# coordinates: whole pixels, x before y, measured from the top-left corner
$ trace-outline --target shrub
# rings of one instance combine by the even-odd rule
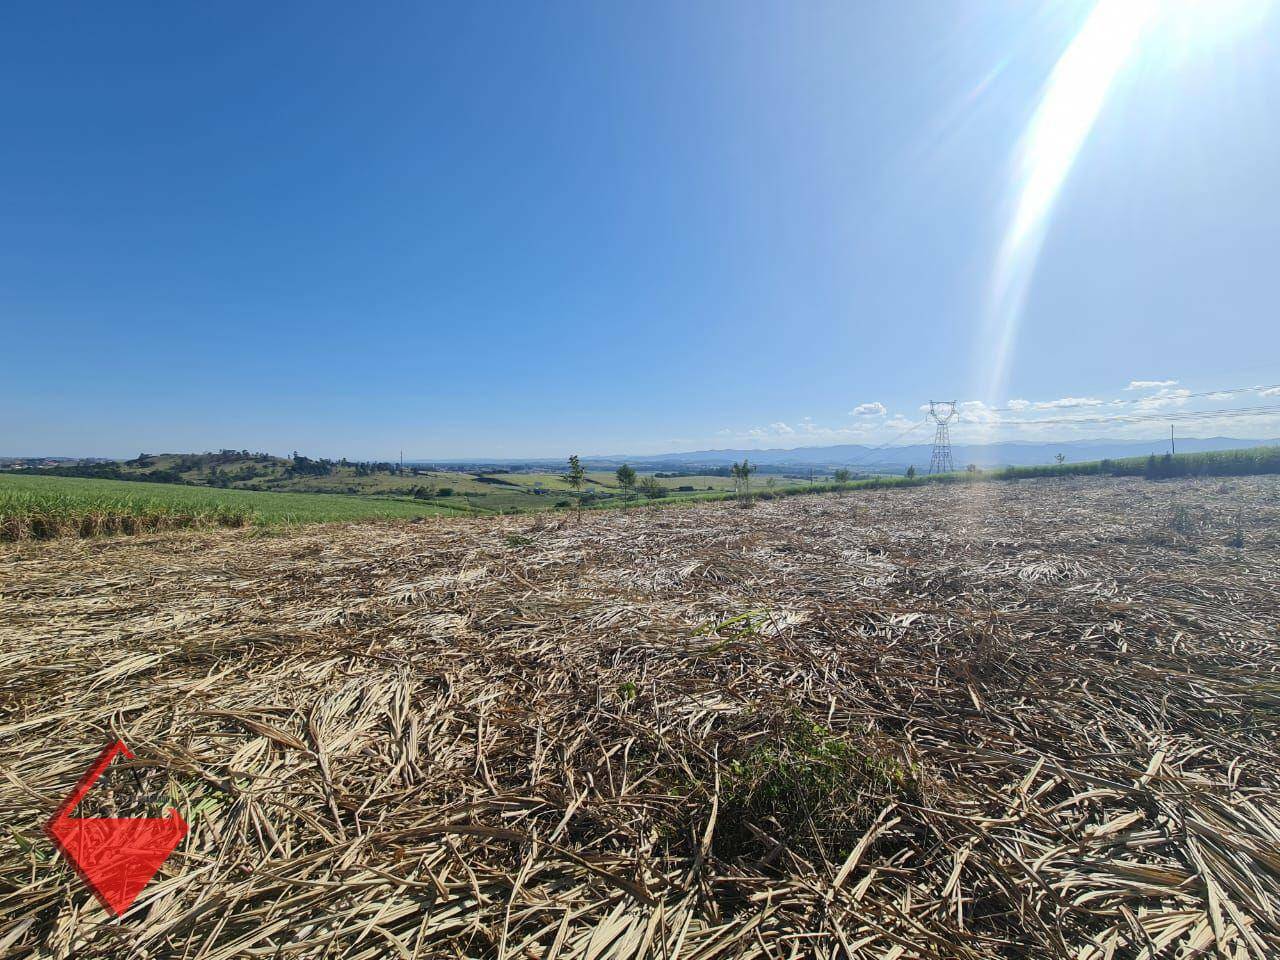
[[[644,478],[639,481],[638,488],[643,495],[652,500],[661,498],[667,496],[667,490],[655,477],[649,476]]]
[[[919,801],[918,773],[882,749],[865,742],[855,743],[796,713],[784,720],[777,734],[730,761],[722,777],[722,804],[713,846],[718,857],[765,859],[780,845],[807,857],[822,852],[837,862],[842,861],[891,797]]]

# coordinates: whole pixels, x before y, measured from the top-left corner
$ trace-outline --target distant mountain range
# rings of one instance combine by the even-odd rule
[[[769,449],[730,448],[644,455],[582,456],[584,465],[594,469],[611,468],[626,462],[641,470],[692,472],[698,469],[723,468],[744,458],[772,473],[793,470],[849,468],[861,473],[900,472],[913,464],[919,470],[929,467],[932,451],[932,443],[890,447],[853,444]],[[972,464],[985,468],[1052,464],[1060,453],[1069,463],[1165,453],[1170,449],[1169,438],[1142,440],[1011,441],[986,444],[953,444],[953,460],[958,470]],[[562,458],[525,458],[521,459],[492,459],[413,461],[414,465],[465,468],[540,467],[555,470],[564,467]],[[1177,452],[1186,453],[1280,445],[1280,439],[1259,440],[1224,437],[1177,439]]]
[[[709,469],[722,470],[744,458],[773,474],[812,469],[826,471],[843,467],[862,473],[898,473],[913,465],[919,470],[929,467],[932,444],[883,447],[855,444],[822,446],[766,449],[729,448],[644,455],[582,456],[583,465],[593,469],[611,469],[625,462],[644,472],[662,471],[688,473]],[[1170,448],[1168,437],[1144,440],[1011,441],[986,444],[953,444],[953,461],[958,470],[972,464],[985,468],[1052,464],[1060,453],[1068,463],[1167,453]],[[406,466],[483,471],[504,468],[563,470],[564,458],[484,458],[472,459],[404,461]],[[1280,445],[1280,439],[1179,438],[1176,442],[1177,453],[1192,453]],[[0,468],[49,467],[77,461],[63,457],[0,457]],[[104,458],[83,458],[79,463],[108,463]]]
[[[882,448],[855,444],[763,450],[741,449],[706,450],[631,458],[631,462],[685,467],[694,466],[722,466],[745,458],[762,466],[799,467],[849,467],[866,471],[928,467],[931,458],[932,443]],[[1011,441],[986,444],[952,444],[953,458],[958,469],[973,464],[984,468],[1049,464],[1061,453],[1068,462],[1088,461],[1166,453],[1170,448],[1169,438],[1144,440]],[[1177,439],[1177,452],[1186,453],[1280,445],[1280,441],[1216,437]]]

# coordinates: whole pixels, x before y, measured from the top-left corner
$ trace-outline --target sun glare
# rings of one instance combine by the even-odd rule
[[[987,342],[995,345],[994,355],[986,358],[991,377],[986,393],[994,401],[1003,388],[1008,360],[1048,216],[1077,155],[1099,115],[1110,87],[1158,10],[1157,0],[1100,0],[1054,68],[1041,99],[1019,144],[1012,174],[1013,188],[1012,212],[996,261],[992,297],[992,327]]]
[[[1010,210],[994,268],[982,366],[989,372],[985,393],[989,403],[1000,400],[1030,281],[1053,206],[1121,71],[1138,56],[1178,58],[1191,50],[1231,39],[1255,27],[1272,5],[1272,0],[1099,0],[1053,69],[1038,104],[1017,147],[1011,173]]]

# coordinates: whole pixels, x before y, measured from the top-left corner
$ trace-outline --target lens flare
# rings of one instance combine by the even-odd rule
[[[1053,205],[1079,152],[1102,109],[1111,86],[1160,7],[1156,0],[1100,0],[1052,71],[1039,104],[1018,147],[1014,167],[1011,212],[995,266],[988,335],[984,339],[990,350],[984,364],[989,378],[985,395],[989,404],[1000,400],[1026,294]]]
[[[1029,288],[1055,202],[1117,79],[1127,63],[1140,57],[1150,65],[1173,69],[1193,55],[1208,55],[1253,33],[1275,12],[1275,0],[1098,0],[1049,76],[1037,106],[1016,149],[1011,175],[1008,214],[994,266],[979,361],[979,395],[994,406],[1003,400],[1011,360]]]

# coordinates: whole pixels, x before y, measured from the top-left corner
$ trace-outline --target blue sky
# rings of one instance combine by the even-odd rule
[[[0,52],[5,149],[0,152],[0,321],[8,354],[0,378],[0,454],[101,455],[230,447],[365,457],[527,456],[888,440],[921,418],[920,404],[939,395],[966,401],[960,435],[1002,437],[1164,435],[1166,423],[1093,421],[1102,416],[1280,405],[1280,323],[1280,123],[1280,8],[1267,0],[1167,0],[1120,24],[1117,2],[886,1],[861,3],[21,4],[8,9]],[[1183,424],[1187,435],[1280,436],[1280,421],[1273,416]],[[1036,214],[1029,234],[1013,224],[1027,208]]]

